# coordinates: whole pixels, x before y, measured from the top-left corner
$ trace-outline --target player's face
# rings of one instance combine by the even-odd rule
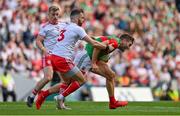
[[[80,13],[79,17],[78,18],[78,25],[81,26],[82,26],[83,22],[84,24],[85,18],[84,13]]]
[[[58,10],[56,11],[50,11],[49,14],[49,21],[54,24],[57,24],[60,13],[60,11]]]
[[[130,48],[132,45],[133,44],[132,41],[125,40],[124,39],[119,47],[120,50],[123,51],[124,51]]]

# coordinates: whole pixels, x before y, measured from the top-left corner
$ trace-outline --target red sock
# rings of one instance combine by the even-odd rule
[[[50,95],[49,90],[45,90],[44,92],[43,90],[43,95],[46,97]]]
[[[63,91],[66,90],[68,87],[69,86],[65,83],[60,83],[59,86],[59,90],[60,88],[59,93],[65,92]]]
[[[80,88],[80,85],[77,81],[73,81],[68,87],[62,94],[64,97],[68,96],[70,94],[79,88]]]
[[[114,96],[111,96],[109,97],[110,103],[114,103],[116,101]]]
[[[37,95],[38,91],[34,89],[33,88],[32,93],[35,95]]]

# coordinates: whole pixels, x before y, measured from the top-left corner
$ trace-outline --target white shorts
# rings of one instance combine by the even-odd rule
[[[89,71],[91,67],[91,60],[89,56],[90,55],[88,55],[86,50],[82,50],[84,51],[78,51],[76,55],[75,56],[74,62],[78,68],[82,71]]]

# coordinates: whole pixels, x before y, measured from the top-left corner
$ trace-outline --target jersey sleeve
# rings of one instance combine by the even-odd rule
[[[76,34],[77,32],[80,39],[81,41],[86,35],[87,37],[87,33],[85,31],[82,27],[78,27],[76,30]]]
[[[102,41],[107,41],[108,39],[108,43],[110,46],[110,44],[116,49],[118,47],[118,43],[116,39],[112,38],[108,38],[107,36],[101,36],[97,38],[97,41],[104,42]]]
[[[109,44],[113,44],[112,45],[115,49],[118,48],[118,43],[116,39],[111,38],[109,41]]]
[[[40,26],[40,30],[38,34],[38,35],[45,36],[46,35],[44,26],[42,25]]]
[[[109,38],[105,36],[101,36],[99,37],[100,41],[101,42],[109,40],[107,39]]]

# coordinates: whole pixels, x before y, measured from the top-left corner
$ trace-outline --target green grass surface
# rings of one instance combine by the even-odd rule
[[[178,115],[180,116],[180,102],[130,102],[128,106],[120,108],[113,110],[109,110],[108,107],[108,103],[106,102],[68,102],[66,103],[70,108],[71,106],[72,110],[56,110],[55,107],[56,104],[53,102],[45,102],[40,110],[36,110],[34,105],[33,108],[29,108],[27,107],[25,102],[11,102],[3,103],[5,102],[0,102],[0,115],[122,115],[169,115]]]

